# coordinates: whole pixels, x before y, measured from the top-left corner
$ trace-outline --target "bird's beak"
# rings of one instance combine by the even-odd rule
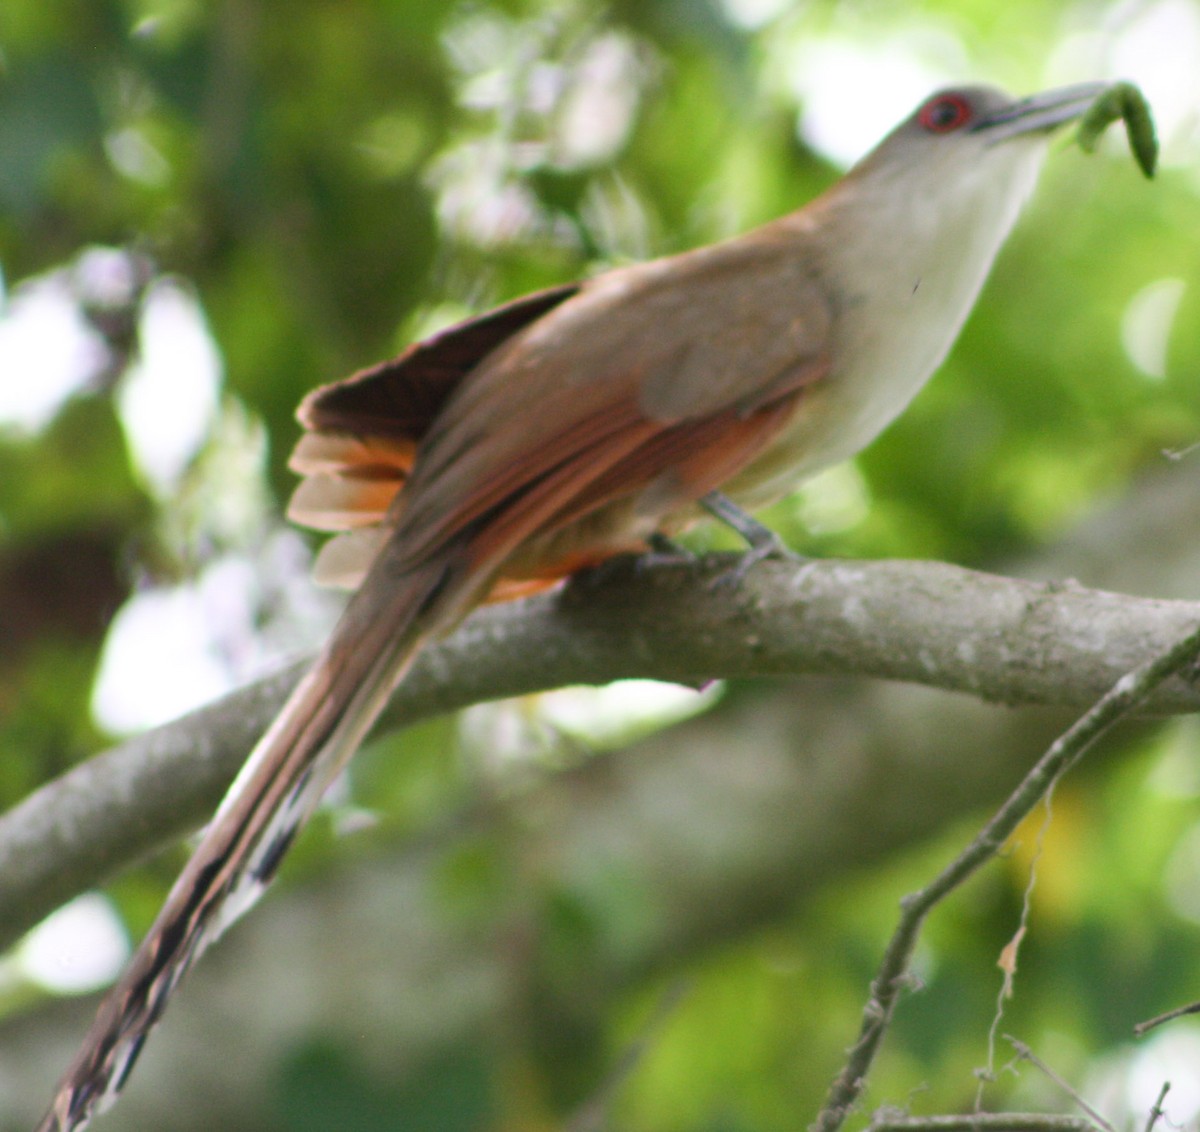
[[[988,143],[994,143],[1029,133],[1044,133],[1080,117],[1111,84],[1094,82],[1073,85],[1044,92],[1017,101],[982,118],[971,127],[971,132],[986,132]]]

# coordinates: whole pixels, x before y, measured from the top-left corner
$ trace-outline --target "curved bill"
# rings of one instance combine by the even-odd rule
[[[1111,84],[1100,82],[1089,82],[1049,90],[1014,102],[985,116],[970,127],[971,132],[987,132],[989,142],[996,142],[1032,132],[1046,132],[1082,116],[1096,100]]]

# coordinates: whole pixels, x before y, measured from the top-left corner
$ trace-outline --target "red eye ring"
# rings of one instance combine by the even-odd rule
[[[951,93],[935,96],[921,108],[918,117],[919,124],[929,132],[941,134],[952,132],[966,124],[972,117],[971,107],[966,99],[961,95]]]

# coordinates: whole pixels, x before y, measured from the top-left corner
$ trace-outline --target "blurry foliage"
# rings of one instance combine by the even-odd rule
[[[781,47],[827,33],[880,46],[912,25],[940,24],[973,70],[1025,90],[1040,84],[1048,43],[1095,21],[1098,5],[954,0],[899,6],[867,2],[728,6],[778,12],[757,29],[739,25],[718,0],[480,0],[461,4],[411,0],[267,3],[248,0],[5,0],[0,9],[0,265],[8,291],[97,245],[123,248],[195,287],[225,362],[225,396],[261,421],[270,442],[268,484],[283,499],[294,404],[309,387],[376,360],[451,317],[630,258],[674,251],[727,235],[796,206],[836,176],[795,129],[800,107]],[[982,564],[1050,540],[1089,506],[1200,433],[1200,284],[1195,185],[1169,170],[1148,188],[1125,157],[1088,159],[1074,149],[1058,154],[950,361],[909,413],[844,475],[774,508],[771,517],[796,542],[822,554],[935,556]],[[88,721],[90,686],[105,627],[134,585],[200,568],[204,556],[161,499],[133,473],[114,405],[127,343],[118,318],[102,326],[115,372],[76,393],[43,430],[0,432],[0,804],[8,803],[101,741]],[[621,1128],[700,1132],[794,1128],[807,1120],[853,1028],[899,893],[915,885],[962,835],[954,830],[911,858],[819,897],[803,923],[784,923],[687,963],[693,990],[662,1026],[619,1098]],[[1083,1072],[1089,1053],[1122,1039],[1143,1003],[1182,1001],[1200,981],[1194,930],[1168,910],[1163,883],[1193,822],[1194,790],[1155,789],[1164,759],[1194,757],[1194,736],[1180,727],[1167,757],[1159,746],[1061,790],[1047,847],[1011,1025],[1026,1033],[1060,1033],[1064,1074]],[[547,1127],[581,1101],[644,1023],[664,989],[643,984],[582,1022],[547,1013],[505,1057],[458,1049],[397,1085],[374,1080],[353,1049],[319,1040],[280,1069],[278,1127],[296,1129]],[[901,1098],[923,1081],[922,1109],[970,1105],[998,977],[979,979],[1015,925],[1029,857],[1019,850],[1007,870],[993,869],[933,922],[921,956],[925,993],[906,1002],[869,1099]],[[390,814],[390,830],[415,828],[471,797],[447,722],[404,736],[405,760],[367,752],[355,777],[362,804]],[[1163,277],[1186,281],[1161,380],[1143,377],[1121,349],[1121,322],[1131,297]],[[505,890],[504,846],[467,844],[442,880],[448,905],[461,912]],[[588,948],[590,908],[550,893],[541,912],[551,976],[556,948]],[[150,917],[173,866],[163,863],[116,886],[135,929]],[[293,864],[300,872],[354,851],[326,833],[305,839]],[[203,454],[183,496],[212,490]],[[604,903],[635,921],[615,879]],[[130,295],[124,333],[137,319],[141,291]]]
[[[400,1085],[385,1084],[355,1061],[353,1052],[331,1042],[322,1042],[297,1052],[284,1069],[278,1087],[284,1126],[292,1132],[325,1132],[332,1128],[346,1128],[361,1132],[393,1132],[398,1128],[419,1127],[425,1132],[482,1132],[495,1126],[495,1106],[487,1061],[479,1052],[462,1049],[421,1068]]]

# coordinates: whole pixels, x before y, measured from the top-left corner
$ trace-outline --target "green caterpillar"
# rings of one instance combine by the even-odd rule
[[[1153,120],[1145,97],[1135,85],[1127,82],[1117,82],[1108,87],[1092,104],[1081,119],[1077,134],[1078,144],[1088,153],[1094,152],[1100,136],[1111,122],[1123,119],[1131,149],[1139,166],[1147,178],[1153,178],[1157,160],[1158,147]]]

